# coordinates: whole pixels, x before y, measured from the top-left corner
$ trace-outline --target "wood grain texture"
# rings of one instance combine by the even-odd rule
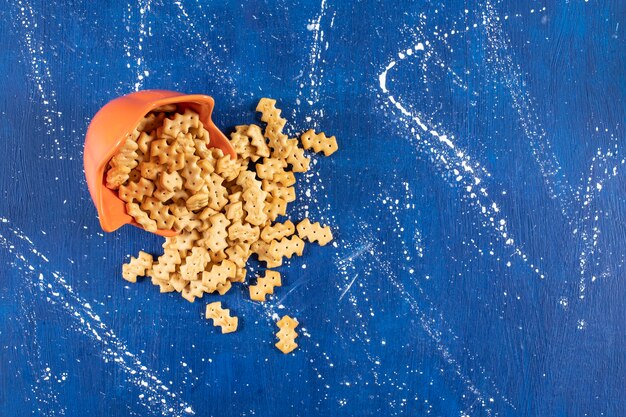
[[[0,153],[0,268],[0,416],[150,416],[155,415],[248,416],[621,416],[626,408],[626,332],[624,131],[626,91],[623,2],[472,2],[342,2],[180,1],[105,2],[18,0],[0,8],[0,31],[4,44],[0,60]],[[219,301],[240,318],[238,332],[223,336],[202,316],[207,300],[191,304],[174,294],[162,295],[145,280],[132,285],[121,279],[121,263],[139,251],[158,252],[161,239],[128,226],[110,235],[102,233],[82,173],[82,141],[91,116],[109,100],[135,89],[162,88],[214,96],[216,124],[228,133],[235,125],[255,121],[255,103],[264,95],[277,99],[292,135],[313,128],[336,136],[341,149],[330,158],[315,157],[311,172],[297,182],[298,201],[288,211],[295,223],[306,216],[332,227],[336,245],[306,247],[304,257],[289,260],[280,270],[284,283],[265,304],[249,302],[247,287],[239,285]],[[298,318],[299,348],[289,356],[276,351],[274,314]]]

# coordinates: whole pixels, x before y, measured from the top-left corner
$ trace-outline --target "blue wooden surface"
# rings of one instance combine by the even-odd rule
[[[625,105],[624,3],[574,0],[562,2],[404,2],[204,2],[163,0],[143,3],[16,0],[0,6],[0,33],[4,45],[0,58],[0,186],[0,416],[100,416],[205,415],[219,416],[398,415],[474,416],[621,416],[626,408],[626,330],[624,137]],[[285,284],[265,307],[247,300],[244,287],[238,287],[223,300],[242,320],[238,333],[222,336],[201,316],[205,300],[191,304],[176,295],[162,295],[146,281],[130,286],[120,278],[120,263],[140,249],[158,252],[160,239],[128,226],[110,235],[101,232],[82,174],[82,141],[91,116],[107,101],[135,89],[162,88],[209,94],[216,98],[216,121],[227,133],[236,124],[255,121],[254,104],[263,95],[278,99],[293,133],[315,126],[338,136],[341,149],[332,158],[320,158],[298,185],[299,200],[289,209],[292,218],[310,217],[333,225],[337,246],[308,246],[304,256],[283,266]],[[301,323],[300,349],[286,357],[275,350],[273,313],[295,315]]]

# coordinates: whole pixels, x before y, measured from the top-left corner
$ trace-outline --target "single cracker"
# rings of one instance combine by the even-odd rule
[[[244,268],[248,259],[250,255],[250,244],[232,243],[226,250],[225,248],[225,253],[230,261],[231,261],[236,265],[238,269]]]
[[[176,138],[180,134],[186,134],[199,128],[201,124],[198,114],[190,109],[186,109],[183,113],[176,113],[171,119],[169,118],[164,119],[161,134],[162,138],[171,140]]]
[[[144,198],[152,195],[154,191],[154,183],[144,178],[140,178],[139,182],[131,182],[127,185],[123,185],[119,187],[118,194],[119,198],[124,201],[128,203],[136,202],[142,202]]]
[[[237,330],[238,324],[238,317],[234,316],[230,317],[230,310],[222,308],[221,302],[214,302],[207,305],[205,315],[206,319],[213,319],[213,325],[221,327],[222,334],[233,332]]]
[[[299,256],[302,256],[304,246],[304,242],[296,235],[294,235],[290,238],[284,238],[280,240],[275,240],[270,243],[270,246],[268,251],[270,256],[276,259],[284,257],[291,258],[295,254]]]
[[[259,126],[252,124],[248,126],[246,134],[250,139],[250,145],[254,148],[254,152],[253,156],[257,159],[261,157],[270,157],[270,150],[267,144],[264,136]],[[256,160],[251,157],[251,159]]]
[[[187,209],[191,211],[195,211],[205,208],[209,203],[209,194],[200,192],[200,193],[195,194],[188,199],[187,198],[186,205]]]
[[[330,242],[333,238],[332,232],[329,226],[321,226],[319,222],[311,223],[309,219],[305,217],[297,226],[298,235],[300,238],[308,240],[310,242],[318,242],[320,246],[324,246]]]
[[[150,149],[150,145],[151,141],[155,139],[155,135],[150,133],[145,132],[147,131],[142,131],[139,136],[137,140],[137,142],[138,150],[145,155],[149,154]]]
[[[253,300],[262,302],[266,301],[266,294],[274,294],[274,287],[282,286],[280,273],[276,271],[266,271],[265,277],[258,278],[256,285],[251,285],[249,288],[250,294],[250,298]]]
[[[227,228],[230,224],[230,222],[223,213],[217,213],[209,218],[208,222],[211,226],[203,232],[203,237],[198,243],[208,248],[213,252],[218,252],[228,247],[226,239],[228,235]]]
[[[281,117],[281,110],[275,107],[276,100],[267,98],[262,98],[257,105],[256,111],[262,113],[261,120],[267,124],[265,131],[265,136],[271,140],[275,139],[278,135],[282,134],[282,130],[286,123],[286,119]]]
[[[280,330],[276,334],[279,340],[275,345],[279,350],[285,354],[289,353],[296,349],[298,345],[294,340],[299,336],[295,330],[299,324],[297,320],[287,315],[285,315],[276,323]]]
[[[170,191],[177,191],[183,189],[183,179],[180,174],[176,171],[170,173],[166,172],[161,172],[159,176],[158,184],[164,189]]]
[[[322,132],[316,135],[315,130],[311,129],[301,134],[300,140],[304,148],[305,149],[310,150],[312,149],[315,153],[323,152],[325,156],[329,156],[338,150],[338,145],[335,136],[328,137]]]
[[[128,180],[128,176],[132,169],[136,167],[140,161],[139,162],[138,146],[136,141],[129,134],[126,139],[123,146],[116,155],[112,157],[109,163],[110,168],[107,172],[106,183],[107,188],[117,189]]]
[[[149,276],[157,280],[169,281],[168,280],[170,277],[170,273],[175,272],[181,263],[181,258],[178,250],[174,249],[165,249],[163,254],[157,259],[157,263],[153,264],[152,270],[150,272]]]
[[[275,257],[270,251],[270,247],[271,243],[267,243],[261,240],[259,240],[251,245],[251,251],[257,255],[259,261],[266,262],[267,268],[273,268],[278,267],[282,265],[282,257]],[[276,242],[275,240],[271,242]]]
[[[163,166],[155,162],[143,161],[138,166],[142,177],[149,180],[157,180],[160,173],[163,172],[164,168]]]
[[[210,260],[209,252],[205,248],[199,247],[193,247],[189,255],[185,259],[185,260],[180,266],[180,273],[182,278],[188,281],[197,280],[199,276],[205,269]]]
[[[249,224],[243,224],[240,222],[235,222],[229,226],[228,231],[228,236],[231,241],[235,241],[239,243],[246,244],[250,244],[258,240],[260,234],[260,230],[258,226],[254,226],[254,227]]]
[[[261,179],[273,180],[275,174],[282,173],[287,166],[287,162],[285,160],[273,158],[264,158],[262,163],[256,165],[255,170],[256,168],[257,177]]]
[[[131,257],[130,261],[122,266],[122,277],[129,282],[136,283],[138,276],[145,276],[149,272],[152,267],[153,261],[152,255],[142,251],[140,251],[137,258]]]
[[[279,215],[286,215],[287,203],[286,201],[278,197],[268,196],[265,201],[264,212],[267,217],[268,221],[275,221]]]
[[[170,212],[169,207],[165,205],[155,198],[153,197],[146,197],[143,201],[140,207],[144,213],[150,213],[149,217],[156,222],[158,229],[171,229],[176,219]]]
[[[202,271],[202,283],[206,292],[210,293],[218,291],[220,285],[224,285],[228,280],[236,276],[236,265],[231,261],[227,260],[223,260],[220,264],[212,265],[210,271]]]
[[[247,214],[245,220],[251,224],[258,226],[264,224],[267,220],[267,216],[264,212],[264,203],[267,193],[260,188],[260,185],[254,185],[249,187],[243,192],[242,197],[244,203],[243,207]]]
[[[291,236],[296,230],[294,225],[289,219],[283,223],[274,223],[273,225],[269,225],[263,228],[260,235],[260,238],[267,243],[269,243],[273,240],[279,240],[285,237]]]
[[[310,163],[310,159],[304,155],[304,150],[298,147],[298,143],[297,139],[290,139],[292,145],[288,154],[286,158],[287,163],[291,164],[293,172],[304,172],[308,171]]]
[[[126,203],[126,210],[128,214],[134,218],[134,220],[146,230],[151,232],[155,232],[158,229],[156,221],[150,218],[140,207],[137,203]]]

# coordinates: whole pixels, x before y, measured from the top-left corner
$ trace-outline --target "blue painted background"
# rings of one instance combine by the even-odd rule
[[[235,2],[155,1],[143,3],[16,0],[0,6],[0,117],[0,190],[0,416],[150,416],[155,415],[296,416],[430,415],[441,416],[621,416],[626,408],[626,331],[624,130],[625,104],[624,3],[588,1],[440,2]],[[140,249],[158,252],[161,240],[129,226],[109,235],[101,232],[82,174],[82,142],[90,118],[106,101],[136,89],[162,88],[213,95],[216,101],[215,121],[228,133],[234,125],[255,121],[254,106],[263,95],[277,98],[293,134],[314,127],[336,135],[342,149],[330,158],[314,157],[316,164],[298,183],[299,200],[290,207],[291,218],[310,217],[333,225],[336,246],[308,246],[304,256],[282,267],[284,285],[266,306],[248,301],[245,287],[238,286],[222,299],[240,318],[240,331],[222,337],[201,315],[207,299],[191,304],[174,294],[162,295],[146,281],[130,286],[120,276],[122,262]],[[300,348],[285,357],[274,349],[273,313],[295,315],[301,323]]]

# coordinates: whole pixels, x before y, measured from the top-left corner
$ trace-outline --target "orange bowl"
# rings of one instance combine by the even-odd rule
[[[225,135],[216,127],[211,118],[214,102],[212,97],[204,95],[185,95],[178,92],[163,90],[144,90],[120,97],[111,101],[98,111],[91,121],[86,134],[84,152],[84,170],[89,191],[98,213],[101,226],[104,231],[111,232],[128,223],[141,228],[126,211],[125,202],[118,197],[117,191],[107,188],[105,184],[105,171],[109,161],[121,148],[128,133],[132,131],[143,117],[154,108],[168,104],[177,104],[179,111],[189,108],[197,112],[200,119],[209,133],[211,146],[219,148],[226,154],[230,154],[232,159],[236,159],[236,154]],[[162,236],[173,236],[178,233],[173,230],[158,229],[155,233]]]

